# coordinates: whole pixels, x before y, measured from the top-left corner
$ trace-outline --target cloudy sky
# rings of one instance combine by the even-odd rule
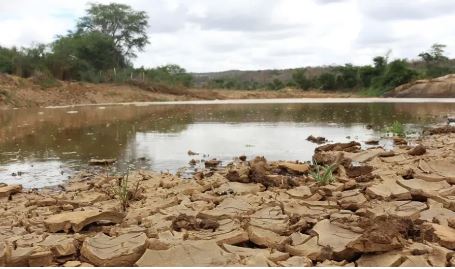
[[[149,35],[151,44],[134,61],[135,65],[150,67],[171,63],[176,63],[193,72],[217,71],[235,69],[243,70],[299,67],[303,66],[351,63],[358,64],[367,64],[374,55],[383,55],[391,48],[393,58],[401,57],[412,58],[436,42],[448,45],[447,53],[451,58],[455,56],[455,1],[443,0],[249,0],[117,0],[136,9],[146,11],[150,17]],[[74,29],[76,19],[84,14],[88,2],[94,1],[76,0],[67,1],[57,0],[0,0],[0,46],[27,46],[35,42],[52,42],[57,34],[63,34],[70,29]],[[99,3],[108,3],[113,1],[98,0]]]

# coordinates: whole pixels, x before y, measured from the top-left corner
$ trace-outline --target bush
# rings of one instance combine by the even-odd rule
[[[330,73],[322,73],[317,79],[319,86],[322,90],[335,90],[337,87],[336,82],[336,78],[334,74]]]

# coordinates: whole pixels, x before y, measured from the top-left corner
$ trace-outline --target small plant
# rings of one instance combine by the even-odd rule
[[[314,166],[314,170],[310,172],[310,174],[315,180],[318,184],[322,185],[326,185],[331,183],[335,181],[335,177],[334,177],[333,173],[336,167],[334,164],[326,166],[328,165],[323,166],[318,164],[315,160],[313,160]]]
[[[140,188],[140,180],[137,181],[132,190],[130,190],[129,185],[129,169],[127,169],[127,171],[122,177],[118,179],[115,185],[114,187],[113,185],[112,191],[114,195],[119,201],[123,211],[126,211],[130,204],[130,201],[136,199],[138,196]]]
[[[394,121],[391,125],[386,128],[386,132],[402,137],[403,137],[406,135],[405,131],[405,127],[402,123],[398,121]]]

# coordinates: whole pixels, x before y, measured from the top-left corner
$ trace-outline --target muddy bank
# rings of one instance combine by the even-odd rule
[[[262,90],[254,91],[222,90],[186,89],[173,89],[162,86],[145,86],[140,84],[130,85],[109,84],[105,83],[96,84],[81,82],[73,82],[59,81],[57,86],[47,87],[44,88],[33,81],[33,79],[25,79],[18,77],[5,74],[0,74],[0,108],[61,106],[66,105],[112,103],[137,102],[170,101],[207,100],[242,99],[298,98],[353,97],[357,95],[350,93],[345,93],[310,91],[304,91],[288,89],[277,91],[266,91]]]
[[[209,161],[206,169],[195,173],[192,180],[183,180],[171,174],[161,174],[148,171],[134,171],[129,174],[127,188],[122,177],[105,174],[80,174],[58,189],[24,190],[20,185],[0,186],[1,207],[0,216],[0,264],[12,266],[46,266],[55,265],[78,266],[222,266],[226,265],[255,266],[455,266],[455,132],[452,127],[431,132],[416,141],[408,141],[387,152],[379,147],[362,150],[357,142],[330,144],[323,144],[316,149],[314,156],[320,166],[292,161],[271,162],[262,157],[249,160],[242,156],[227,164]],[[323,176],[329,165],[334,177]],[[120,196],[129,203],[121,203]]]

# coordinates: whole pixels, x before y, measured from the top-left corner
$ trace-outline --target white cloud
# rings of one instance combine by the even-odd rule
[[[455,23],[455,2],[439,0],[417,0],[412,2],[401,0],[254,0],[247,1],[241,0],[220,1],[216,0],[128,0],[120,0],[136,9],[147,11],[150,17],[149,35],[151,44],[134,61],[135,65],[153,66],[171,63],[176,63],[194,72],[216,71],[230,69],[244,69],[288,68],[312,65],[342,64],[348,62],[359,64],[369,63],[374,55],[383,54],[389,49],[393,50],[392,57],[415,57],[420,52],[430,47],[432,43],[437,42],[448,45],[448,53],[451,57],[455,48],[455,29],[449,26]],[[74,27],[76,19],[83,15],[89,1],[85,0],[75,1],[44,0],[39,1],[14,0],[0,2],[0,46],[25,46],[35,42],[51,42],[57,34],[63,34]],[[107,3],[111,1],[103,0],[96,2]]]

